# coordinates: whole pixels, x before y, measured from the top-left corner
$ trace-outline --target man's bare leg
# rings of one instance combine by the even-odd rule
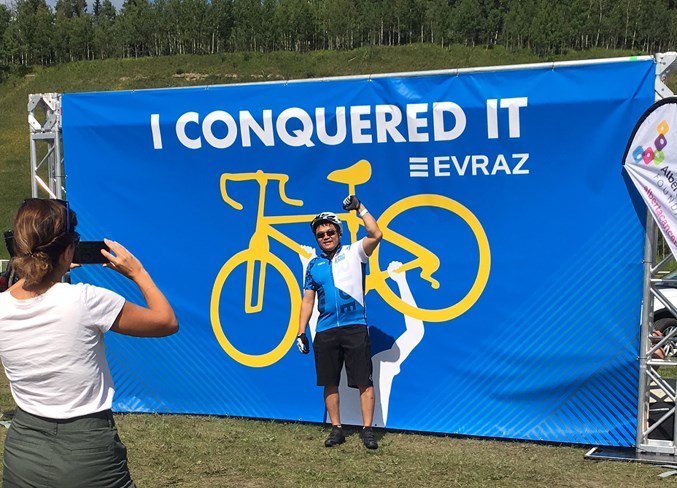
[[[359,386],[360,394],[360,400],[363,422],[363,429],[361,433],[361,437],[364,445],[369,449],[376,449],[378,445],[375,435],[372,429],[373,417],[375,403],[374,386]]]
[[[332,425],[331,433],[325,441],[325,447],[332,447],[341,444],[346,440],[341,426],[340,415],[340,407],[338,386],[326,386],[324,389],[325,404],[328,416]]]
[[[360,401],[363,423],[363,427],[371,427],[373,423],[373,417],[374,407],[375,401],[374,390],[373,386],[359,386],[360,396]]]
[[[341,425],[340,416],[340,404],[339,397],[338,386],[325,386],[324,391],[324,396],[326,408],[330,421],[333,426]]]

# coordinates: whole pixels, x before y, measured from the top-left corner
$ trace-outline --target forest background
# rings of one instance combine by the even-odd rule
[[[57,0],[52,8],[45,0],[3,0],[11,3],[0,5],[0,64],[5,73],[15,66],[50,65],[83,60],[190,54],[202,55],[246,51],[250,52],[347,50],[370,46],[398,46],[416,43],[427,43],[443,47],[458,44],[465,46],[504,47],[508,49],[529,49],[539,56],[558,55],[568,50],[617,49],[655,53],[674,49],[677,41],[677,9],[675,0],[292,0],[125,0],[118,9],[110,0]]]

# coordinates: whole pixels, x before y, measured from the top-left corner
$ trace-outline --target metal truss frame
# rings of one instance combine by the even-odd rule
[[[677,308],[666,299],[658,286],[668,282],[661,278],[665,267],[674,257],[669,254],[657,262],[657,249],[661,236],[651,214],[647,210],[644,258],[643,304],[641,318],[639,366],[638,411],[636,441],[637,456],[651,455],[660,462],[674,462],[677,451],[677,422],[675,422],[675,407],[677,396],[676,382],[667,375],[666,371],[673,373],[677,370],[677,358],[658,359],[653,355],[658,349],[668,344],[675,344],[677,340],[677,328],[661,338],[653,335],[654,329],[653,307],[656,298],[677,318]],[[677,69],[677,52],[656,55],[656,71],[655,92],[657,101],[675,95],[665,83],[669,75]]]
[[[62,151],[61,94],[56,93],[30,94],[27,107],[30,133],[31,185],[32,197],[39,197],[42,189],[51,198],[64,198],[66,191]]]

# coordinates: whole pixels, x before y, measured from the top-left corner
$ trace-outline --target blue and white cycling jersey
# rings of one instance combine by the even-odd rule
[[[311,260],[307,267],[304,282],[304,290],[316,290],[319,315],[316,327],[317,333],[336,327],[351,325],[367,325],[364,302],[364,289],[366,265],[368,258],[363,248],[362,239],[352,244],[342,246],[330,261],[325,254]]]

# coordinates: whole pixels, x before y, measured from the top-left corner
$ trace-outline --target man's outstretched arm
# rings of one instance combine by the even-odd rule
[[[355,210],[356,212],[363,220],[364,225],[368,235],[363,239],[363,249],[366,255],[370,256],[377,247],[383,236],[375,218],[371,214],[357,196],[351,195],[344,200],[343,207],[346,210]]]

